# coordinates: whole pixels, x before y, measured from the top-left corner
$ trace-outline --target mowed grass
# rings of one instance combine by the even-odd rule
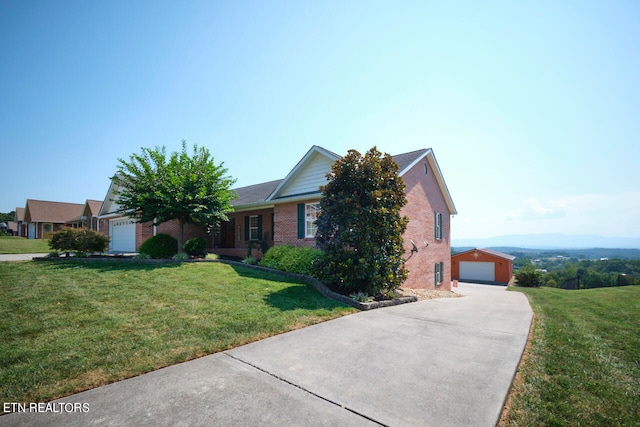
[[[523,288],[512,288],[527,295],[535,314],[535,324],[532,340],[520,370],[523,379],[515,382],[513,398],[507,424],[517,426],[640,426],[640,286],[570,291],[552,288],[527,289]]]
[[[0,254],[19,254],[42,253],[49,253],[51,250],[48,245],[48,240],[34,239],[30,239],[19,237],[0,236]]]
[[[0,262],[0,402],[42,402],[234,347],[266,337],[352,313],[356,310],[322,296],[312,286],[287,278],[246,268],[216,263],[152,264],[111,261]]]

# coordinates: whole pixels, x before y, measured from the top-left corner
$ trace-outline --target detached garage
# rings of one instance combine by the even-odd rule
[[[488,249],[475,249],[460,253],[452,256],[452,279],[456,280],[469,282],[506,284],[510,281],[513,274],[513,261],[516,257],[503,253]]]

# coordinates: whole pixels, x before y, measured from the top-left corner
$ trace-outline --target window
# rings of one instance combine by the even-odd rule
[[[441,263],[435,263],[434,267],[435,275],[434,273],[435,286],[437,286],[441,285],[444,281],[444,262],[439,262]]]
[[[435,239],[438,240],[442,240],[444,236],[443,229],[444,229],[443,224],[443,218],[442,213],[436,212],[435,213]]]
[[[318,213],[320,210],[320,204],[318,203],[305,204],[305,238],[315,238],[317,227],[316,223]]]
[[[249,240],[258,240],[260,239],[259,232],[259,222],[258,217],[259,216],[255,215],[249,217]]]

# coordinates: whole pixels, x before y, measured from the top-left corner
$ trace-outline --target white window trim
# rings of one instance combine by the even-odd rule
[[[442,285],[444,281],[444,262],[439,262],[435,264],[435,285],[438,286]]]
[[[252,241],[259,240],[258,231],[259,233],[258,219],[258,215],[253,215],[249,217],[249,240]],[[253,222],[255,218],[255,226],[253,226]],[[254,230],[255,232],[255,237],[254,234]]]
[[[305,238],[315,238],[315,233],[317,230],[317,226],[314,226],[315,231],[314,229],[313,233],[310,233],[309,228],[309,223],[310,223],[309,219],[308,208],[311,206],[315,206],[316,212],[316,216],[317,218],[317,214],[320,210],[320,205],[319,201],[314,203],[306,203],[305,206]],[[315,219],[314,221],[311,222],[315,222]]]
[[[435,240],[442,240],[444,237],[443,214],[442,213],[436,212],[435,213]]]

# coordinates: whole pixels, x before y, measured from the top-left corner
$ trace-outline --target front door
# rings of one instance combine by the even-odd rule
[[[52,234],[53,234],[53,224],[49,223],[44,223],[42,227],[43,234],[42,238],[45,239],[50,239]]]
[[[222,223],[221,230],[221,248],[235,248],[235,235],[234,231],[235,227],[235,218],[230,218],[230,220]]]

